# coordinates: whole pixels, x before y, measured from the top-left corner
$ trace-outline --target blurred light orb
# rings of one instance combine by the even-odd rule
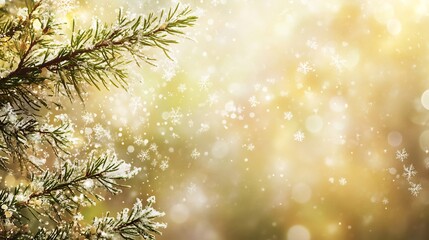
[[[305,227],[301,225],[295,225],[290,228],[289,229],[287,233],[287,240],[310,240],[311,238],[311,236],[309,230]]]
[[[353,49],[351,50],[345,54],[346,64],[346,65],[348,69],[352,69],[357,66],[357,65],[360,61],[360,51],[357,49]]]
[[[229,152],[229,144],[225,141],[219,140],[217,141],[216,141],[212,147],[211,152],[213,157],[219,159],[221,159],[225,157]]]
[[[181,224],[187,221],[188,220],[190,215],[189,210],[184,204],[179,203],[171,207],[169,213],[170,219],[174,222],[178,224]]]
[[[312,194],[312,190],[311,189],[307,184],[303,183],[298,183],[293,186],[292,193],[292,199],[297,202],[302,204],[307,203],[310,199]]]
[[[166,112],[168,111],[164,112],[161,114],[163,120],[168,120],[170,116],[170,112]]]
[[[330,109],[335,112],[341,112],[345,111],[348,107],[348,104],[346,102],[343,98],[339,96],[334,96],[336,97],[332,97],[329,103]]]
[[[308,117],[307,116],[306,122],[306,126],[307,130],[313,133],[317,133],[320,132],[323,127],[323,120],[320,116],[316,115],[312,115]]]
[[[129,145],[127,148],[127,152],[129,153],[133,153],[135,151],[135,147],[133,145]]]
[[[396,131],[393,131],[389,133],[387,138],[388,142],[389,145],[393,147],[397,147],[401,145],[403,137],[402,138],[402,134]]]
[[[429,110],[429,89],[427,90],[422,94],[421,99],[421,103],[426,110]]]
[[[402,26],[400,21],[396,19],[390,19],[387,23],[387,29],[390,34],[395,36],[399,34],[401,32]]]
[[[393,167],[390,167],[392,168],[388,168],[390,169],[388,170],[391,175],[393,175],[397,174],[397,169]]]
[[[379,23],[384,23],[393,18],[395,14],[395,10],[393,6],[391,4],[387,3],[384,3],[380,5],[378,4],[373,6],[373,7],[372,11],[375,18]]]
[[[92,128],[87,128],[89,127],[85,128],[85,132],[84,130],[85,135],[91,135],[93,132]]]

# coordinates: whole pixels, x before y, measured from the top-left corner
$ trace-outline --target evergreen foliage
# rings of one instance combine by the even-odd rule
[[[132,61],[154,64],[156,60],[147,55],[147,49],[156,48],[162,50],[169,58],[169,46],[178,42],[176,37],[184,37],[183,29],[192,26],[196,20],[189,7],[176,6],[158,14],[151,13],[146,16],[134,16],[119,10],[116,22],[107,25],[96,20],[91,28],[79,30],[77,22],[73,21],[70,34],[65,31],[66,24],[58,22],[56,18],[54,0],[26,0],[7,2],[0,7],[0,167],[4,174],[12,174],[28,180],[15,186],[2,186],[0,193],[0,238],[27,239],[110,239],[120,237],[127,239],[133,239],[140,236],[146,239],[155,239],[154,234],[160,234],[159,229],[167,225],[156,221],[164,214],[152,208],[155,198],[151,196],[145,206],[139,198],[131,209],[124,209],[112,218],[108,212],[89,223],[83,222],[80,208],[94,205],[98,201],[104,201],[103,193],[118,194],[124,186],[124,181],[136,175],[140,169],[134,167],[117,157],[113,151],[102,153],[95,150],[84,159],[77,159],[69,154],[69,149],[74,145],[73,125],[65,114],[56,115],[53,119],[45,118],[42,113],[54,109],[61,109],[61,99],[65,96],[72,101],[84,101],[85,86],[93,86],[97,88],[127,87],[127,65]],[[53,153],[47,162],[40,154],[40,149],[49,149]]]

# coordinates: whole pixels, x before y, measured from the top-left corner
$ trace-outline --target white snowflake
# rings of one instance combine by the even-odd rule
[[[417,172],[412,164],[410,166],[406,167],[405,165],[403,166],[404,170],[403,176],[409,181],[410,181],[412,177],[414,177],[417,173]]]
[[[182,84],[179,84],[178,88],[177,88],[180,93],[182,93],[186,91],[187,89],[186,84],[180,83]]]
[[[343,177],[338,180],[339,184],[343,186],[347,184],[347,182],[346,178]]]
[[[111,135],[109,130],[102,128],[104,127],[100,124],[96,124],[93,129],[93,130],[95,133],[95,137],[97,140],[110,139],[111,139]]]
[[[310,48],[314,50],[316,50],[318,47],[318,43],[314,40],[307,40],[306,45]]]
[[[158,148],[158,147],[156,143],[152,143],[152,145],[151,143],[149,149],[153,152],[157,152]]]
[[[200,91],[201,90],[208,90],[209,88],[212,84],[210,80],[209,81],[209,77],[208,75],[203,77],[199,80]]]
[[[210,125],[209,124],[201,123],[199,130],[196,132],[201,133],[206,132],[210,129]]]
[[[260,103],[255,96],[251,96],[248,101],[251,107],[255,107]]]
[[[344,69],[346,65],[346,61],[343,59],[338,55],[335,55],[331,57],[331,65],[332,65],[340,72],[342,72]]]
[[[402,150],[397,150],[396,153],[396,159],[400,160],[402,162],[406,159],[408,158],[408,154],[405,149],[404,147]]]
[[[421,184],[417,184],[412,182],[410,182],[410,187],[408,189],[411,193],[414,196],[418,196],[418,195],[422,189]]]
[[[197,187],[195,183],[191,182],[187,188],[188,193],[190,193],[190,194],[195,192],[196,191],[196,187]]]
[[[149,159],[150,157],[149,151],[147,150],[142,150],[137,156],[141,161],[145,161]]]
[[[247,145],[247,150],[249,151],[253,151],[255,149],[255,145],[251,143]]]
[[[180,111],[180,109],[176,108],[178,109],[172,109],[169,113],[169,117],[170,121],[173,125],[177,125],[181,123],[181,118],[182,120],[183,115]]]
[[[142,97],[132,97],[129,104],[131,111],[132,114],[135,114],[136,113],[138,109],[140,109],[143,105],[141,98]]]
[[[304,74],[308,74],[310,72],[316,71],[315,70],[309,63],[309,62],[305,61],[307,62],[300,62],[298,66],[297,71],[300,72]]]
[[[294,135],[294,139],[295,141],[302,142],[304,140],[305,136],[303,132],[301,131],[297,131]]]
[[[293,116],[292,112],[288,111],[290,112],[285,112],[284,115],[284,119],[290,121],[293,117]]]
[[[135,144],[139,146],[145,143],[145,141],[141,136],[137,136],[136,138],[135,136],[134,143]]]
[[[385,205],[389,204],[389,201],[386,197],[382,199],[382,203]]]
[[[165,171],[169,166],[168,160],[164,160],[164,162],[163,160],[159,166],[159,168],[163,171]]]
[[[212,93],[214,94],[210,94],[208,97],[210,98],[208,100],[210,105],[212,105],[218,102],[219,101],[219,97],[216,93]]]
[[[195,150],[194,148],[191,154],[191,158],[193,159],[197,159],[201,155],[199,151],[195,148]]]
[[[162,73],[162,78],[168,82],[172,80],[176,75],[176,71],[178,67],[176,61],[169,59],[164,59],[160,61],[158,61],[157,67],[156,65],[155,70],[163,72]]]

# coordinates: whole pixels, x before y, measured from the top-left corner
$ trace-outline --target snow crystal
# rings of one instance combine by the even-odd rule
[[[301,131],[297,131],[296,133],[295,131],[294,137],[293,135],[295,141],[300,142],[302,142],[304,140],[305,136],[303,132]]]
[[[408,154],[405,149],[404,147],[403,149],[399,150],[396,151],[396,159],[400,160],[402,162],[406,159],[408,158]]]

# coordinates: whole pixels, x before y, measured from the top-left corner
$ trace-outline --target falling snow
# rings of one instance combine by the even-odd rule
[[[396,159],[400,160],[402,162],[408,158],[408,154],[406,150],[405,149],[404,147],[403,149],[399,150],[396,151]]]
[[[429,52],[426,46],[429,35],[422,27],[426,25],[429,5],[423,1],[349,1],[247,1],[210,0],[194,1],[190,5],[201,18],[169,53],[174,60],[143,47],[140,53],[157,59],[152,66],[126,66],[128,78],[125,90],[109,85],[99,90],[85,85],[84,103],[79,102],[78,97],[70,103],[66,114],[62,115],[62,109],[49,108],[42,130],[54,130],[55,123],[70,122],[71,159],[108,150],[117,153],[113,162],[119,166],[107,175],[113,177],[134,177],[124,198],[107,195],[115,204],[156,194],[161,200],[157,205],[167,213],[163,220],[169,224],[164,236],[173,236],[177,239],[268,239],[352,239],[363,234],[369,239],[395,234],[398,239],[428,239],[425,227],[429,220],[421,214],[428,199],[427,184],[429,134],[426,123],[429,118],[429,88],[426,71]],[[72,15],[79,27],[90,26],[92,15],[101,22],[113,20],[114,6],[121,5],[127,14],[147,14],[147,9],[158,9],[176,1],[127,1],[109,4],[92,1],[80,5],[74,0],[48,1],[54,9],[59,7],[66,23]],[[60,166],[51,149],[38,147],[48,140],[40,134],[26,136],[16,130],[24,124],[22,114],[8,103],[0,106],[0,124],[26,141],[34,141],[38,143],[28,154],[28,159],[35,168],[42,166]],[[93,213],[85,210],[71,214],[75,227]],[[11,72],[3,67],[17,64],[3,61],[9,54],[0,52],[0,78]],[[19,185],[22,181],[20,177],[4,175],[1,184]],[[82,190],[91,191],[101,184],[93,179],[82,181]],[[14,216],[15,210],[5,205],[0,212],[7,220]],[[14,10],[23,22],[28,16],[27,10],[22,7]],[[34,181],[29,187],[35,192],[42,192],[45,186]],[[21,194],[16,197],[23,205],[29,201],[29,195]],[[407,224],[420,221],[421,225],[408,225],[396,219],[407,215]],[[116,204],[98,206],[117,212]],[[46,68],[39,71],[44,76],[52,75],[51,69]],[[80,195],[69,201],[83,201]],[[318,219],[318,228],[309,219]],[[0,7],[10,2],[0,0]],[[87,43],[87,48],[94,48],[94,43]],[[100,236],[114,237],[100,231]],[[340,203],[342,209],[330,207]],[[139,199],[134,207],[142,207]],[[238,229],[236,221],[244,221]],[[386,224],[396,231],[385,229]],[[42,90],[30,88],[35,93]]]
[[[295,141],[300,142],[302,142],[305,138],[305,136],[303,132],[301,131],[297,131],[293,136]]]

